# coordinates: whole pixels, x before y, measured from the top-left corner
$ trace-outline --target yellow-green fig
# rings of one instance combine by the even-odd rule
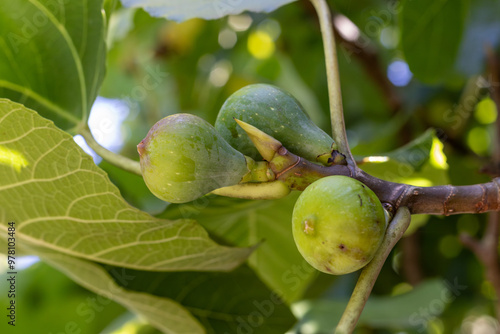
[[[330,274],[339,275],[353,272],[363,267],[372,260],[383,239],[386,227],[386,222],[383,207],[376,195],[364,184],[354,179],[344,176],[330,176],[317,180],[307,187],[299,197],[294,207],[292,222],[293,236],[298,249],[307,262],[320,271]]]
[[[175,203],[182,203],[194,200],[216,189],[238,184],[247,173],[251,172],[247,166],[247,158],[228,144],[215,130],[209,123],[198,117],[190,114],[175,114],[162,119],[155,124],[138,146],[142,174],[145,182],[152,193],[164,201]]]

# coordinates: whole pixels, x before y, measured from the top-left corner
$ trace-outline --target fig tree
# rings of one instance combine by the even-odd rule
[[[253,176],[247,164],[254,166],[255,162],[230,146],[214,128],[207,122],[196,116],[188,114],[175,114],[162,119],[155,124],[138,146],[142,174],[146,184],[152,193],[161,199],[174,203],[181,203],[194,200],[216,189],[237,184],[243,179],[245,175]]]
[[[376,195],[366,186],[362,183],[349,177],[336,175],[319,179],[307,187],[299,197],[294,207],[292,220],[293,236],[298,249],[305,259],[316,269],[326,273],[338,275],[345,274],[358,270],[370,262],[383,239],[386,226],[386,222],[383,207]]]
[[[226,140],[230,144],[240,152],[257,160],[261,159],[259,153],[245,133],[233,119],[238,119],[254,126],[281,142],[291,152],[313,162],[317,161],[327,165],[332,163],[331,151],[336,148],[333,139],[327,134],[315,125],[304,111],[302,106],[292,95],[277,87],[266,84],[253,84],[240,89],[229,97],[222,106],[215,124],[216,129]]]

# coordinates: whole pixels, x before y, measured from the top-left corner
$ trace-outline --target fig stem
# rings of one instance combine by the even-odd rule
[[[140,165],[140,163],[116,153],[110,151],[103,147],[95,140],[87,126],[84,128],[80,129],[79,134],[85,139],[87,143],[97,154],[110,163],[120,168],[132,173],[142,176]]]
[[[248,173],[244,175],[240,182],[240,183],[255,182],[267,182],[275,180],[275,176],[269,165],[269,163],[265,161],[261,161],[255,162],[252,158],[245,156],[247,163]]]
[[[340,78],[338,66],[337,55],[331,12],[325,0],[310,0],[317,12],[324,46],[325,60],[327,76],[332,132],[333,138],[337,144],[340,152],[346,156],[347,164],[351,170],[352,174],[356,175],[358,169],[348,144],[344,119],[341,91]]]
[[[400,207],[392,220],[388,226],[384,238],[380,247],[372,260],[362,271],[346,308],[335,331],[336,334],[345,334],[353,332],[374,285],[383,265],[394,246],[399,241],[410,224],[411,219],[410,210],[406,207]]]

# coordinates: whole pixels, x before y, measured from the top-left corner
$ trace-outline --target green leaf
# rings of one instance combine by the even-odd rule
[[[259,200],[251,201],[220,197],[205,198],[191,204],[170,205],[161,216],[169,218],[187,217],[197,219],[210,233],[235,245],[243,247],[261,242],[249,259],[249,264],[263,281],[280,294],[287,302],[291,302],[299,298],[318,272],[308,264],[299,253],[293,239],[291,228],[291,223],[293,208],[299,192],[294,192],[286,197],[278,200]]]
[[[401,34],[401,43],[405,58],[415,77],[426,83],[436,83],[441,82],[453,67],[461,41],[469,0],[429,0],[413,1],[405,0],[400,14]]]
[[[368,157],[368,160],[372,159],[371,163],[360,164],[360,167],[369,174],[388,181],[412,184],[418,186],[430,186],[448,184],[447,172],[448,166],[446,162],[446,157],[442,151],[443,145],[440,140],[436,137],[434,131],[430,130],[409,144],[391,153],[377,157]]]
[[[121,196],[118,190],[109,180],[107,174],[95,165],[91,157],[84,153],[67,133],[57,128],[54,124],[21,105],[0,99],[0,183],[0,230],[7,231],[7,222],[14,221],[17,227],[16,237],[28,244],[48,248],[66,254],[115,265],[146,270],[230,270],[243,262],[252,250],[219,246],[209,238],[206,231],[193,220],[183,219],[172,221],[157,219],[127,204]]]
[[[450,282],[446,284],[440,280],[429,280],[421,284],[408,293],[396,296],[370,297],[358,322],[358,327],[365,325],[378,328],[386,328],[407,329],[414,328],[420,331],[424,330],[429,318],[425,316],[426,312],[432,312],[433,317],[438,316],[449,302],[456,298],[453,289],[447,290],[458,282]],[[313,333],[307,328],[315,328],[314,333],[332,333],[336,326],[347,304],[347,300],[319,300],[315,301],[301,301],[293,306],[294,313],[301,321],[292,333]],[[434,301],[438,301],[441,308],[436,312],[432,306]],[[455,285],[459,293],[460,285]]]
[[[436,131],[433,129],[428,129],[427,131],[409,143],[387,154],[387,157],[400,163],[408,165],[412,167],[417,171],[420,170],[429,159],[433,143],[433,140],[436,136]]]
[[[178,22],[187,20],[192,18],[215,19],[230,15],[238,14],[246,10],[257,12],[269,12],[296,0],[259,0],[245,1],[223,0],[165,0],[161,1],[155,0],[122,0],[123,4],[128,7],[142,7],[153,16],[160,17],[164,17]]]
[[[284,333],[295,323],[295,319],[291,312],[278,295],[271,291],[258,279],[253,271],[246,266],[242,266],[229,273],[196,273],[192,272],[172,273],[161,273],[127,270],[128,274],[135,277],[125,285],[128,289],[175,300],[192,313],[205,327],[208,333],[212,334],[229,333],[252,333],[267,334]],[[107,267],[108,272],[119,271],[121,268]]]
[[[0,31],[6,32],[0,36],[0,97],[5,97],[39,111],[41,115],[52,120],[62,129],[71,129],[86,122],[92,104],[97,95],[104,73],[105,57],[105,23],[102,10],[102,0],[64,1],[40,0],[0,1]]]
[[[50,252],[43,252],[39,252],[43,260],[63,272],[77,283],[86,288],[100,295],[104,296],[117,302],[143,317],[151,324],[165,333],[181,333],[192,334],[205,333],[205,331],[198,321],[183,307],[178,303],[172,300],[145,293],[136,292],[125,289],[115,282],[111,274],[106,271],[103,267],[94,263],[69,256]],[[126,285],[136,280],[136,276],[123,269],[114,273],[114,275],[119,276]],[[140,284],[144,285],[145,281],[141,280]]]
[[[436,137],[436,133],[434,129],[430,129],[409,143],[391,152],[375,156],[363,157],[356,157],[360,160],[367,164],[374,163],[374,164],[391,161],[401,165],[404,165],[413,170],[419,171],[429,159],[430,156],[434,138]]]

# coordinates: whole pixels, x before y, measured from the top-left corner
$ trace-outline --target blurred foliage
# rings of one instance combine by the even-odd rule
[[[69,333],[73,332],[90,333],[99,333],[114,319],[127,311],[123,307],[105,297],[97,295],[83,288],[75,283],[65,275],[43,263],[39,262],[26,269],[18,271],[17,291],[19,292],[16,299],[17,309],[17,317],[16,326],[12,332],[31,333]],[[0,294],[0,304],[8,305],[7,293]],[[8,282],[2,278],[0,285],[1,291],[8,291]],[[4,256],[1,261],[4,262]]]
[[[340,42],[338,51],[344,108],[350,146],[357,156],[371,156],[393,151],[435,129],[431,142],[424,141],[431,157],[416,168],[393,161],[361,166],[378,177],[390,174],[391,180],[422,185],[454,184],[459,185],[487,182],[490,178],[479,171],[489,162],[495,142],[494,123],[498,116],[488,92],[490,85],[498,86],[487,73],[484,46],[488,42],[498,53],[500,38],[500,2],[493,0],[426,2],[373,0],[333,0],[328,3],[358,27],[357,48],[355,53]],[[271,13],[245,13],[216,20],[193,19],[180,23],[152,17],[141,9],[124,8],[119,3],[109,18],[107,70],[99,96],[123,99],[131,110],[123,126],[127,135],[121,154],[137,160],[136,146],[160,118],[179,112],[193,113],[213,123],[222,104],[233,92],[250,83],[270,83],[289,91],[300,101],[315,123],[326,131],[330,130],[324,58],[321,37],[314,9],[308,1],[301,0],[282,7]],[[211,310],[223,308],[223,293],[239,294],[246,289],[255,289],[257,302],[267,298],[268,288],[280,293],[299,321],[292,333],[324,333],[325,320],[337,319],[357,279],[357,274],[335,277],[310,271],[294,248],[288,225],[295,195],[273,202],[230,200],[212,197],[184,205],[167,205],[151,195],[140,178],[102,162],[101,166],[129,203],[143,210],[163,217],[197,219],[218,243],[239,246],[259,245],[246,266],[231,274],[135,272],[140,278],[127,288],[180,300],[185,296],[176,295],[186,284],[203,278],[209,281],[194,295],[187,294],[187,303],[194,311],[200,305],[209,309],[212,296],[216,305]],[[448,216],[415,216],[412,225],[420,262],[406,263],[401,260],[403,247],[398,245],[383,268],[358,333],[419,333],[423,331],[433,333],[470,332],[485,322],[494,329],[494,298],[477,259],[457,241],[459,233],[465,231],[474,236],[482,236],[487,214]],[[23,291],[19,316],[24,326],[38,325],[36,330],[30,327],[25,332],[63,331],[66,323],[75,320],[85,333],[98,333],[109,325],[105,333],[155,333],[153,329],[128,314],[114,321],[124,310],[112,302],[88,324],[73,311],[92,295],[45,265],[38,264],[22,272],[19,290]],[[400,101],[401,108],[392,108],[382,83],[376,80],[358,55],[374,50],[376,55],[368,65],[379,70],[385,79],[388,66],[396,60],[407,61],[414,76],[407,86],[389,88]],[[292,327],[294,319],[284,306],[279,321],[266,332],[278,333]],[[197,318],[218,333],[237,327],[198,314]],[[413,289],[407,282],[408,265],[422,272],[423,282]],[[459,284],[450,301],[440,303],[445,284]],[[394,317],[380,317],[376,312],[388,308]],[[242,313],[252,312],[251,305],[244,305]],[[422,17],[430,18],[419,28]],[[112,7],[113,1],[105,1],[106,6]]]

